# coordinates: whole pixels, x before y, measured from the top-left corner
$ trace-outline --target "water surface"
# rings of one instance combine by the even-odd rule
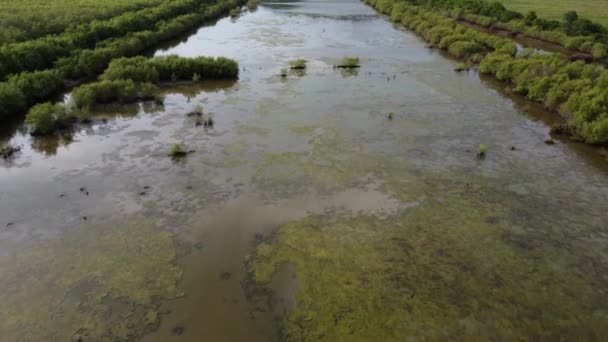
[[[25,148],[13,160],[1,161],[0,176],[0,330],[8,340],[90,340],[199,341],[202,336],[211,341],[266,341],[279,339],[279,328],[294,328],[306,298],[321,307],[303,326],[308,339],[336,340],[349,333],[361,340],[391,340],[407,337],[442,339],[446,336],[499,338],[574,336],[607,336],[608,310],[605,303],[607,284],[608,161],[604,151],[564,141],[546,146],[551,116],[506,94],[500,86],[482,80],[474,73],[453,73],[455,63],[357,1],[269,2],[235,20],[225,18],[157,51],[155,55],[224,56],[238,60],[241,70],[238,82],[210,82],[167,89],[164,107],[143,104],[98,108],[93,124],[80,126],[71,139],[31,139],[23,129],[5,133],[8,140]],[[186,113],[200,103],[216,123],[212,129],[199,128]],[[279,71],[293,58],[307,58],[308,70],[281,78]],[[363,67],[350,73],[332,68],[343,56],[359,56]],[[182,142],[194,152],[178,162],[166,156],[171,143]],[[486,144],[489,152],[483,161],[474,156],[479,144]],[[310,249],[298,253],[287,247],[295,240]],[[371,316],[367,330],[360,328],[361,311]],[[272,258],[255,252],[260,243],[272,252]],[[360,305],[362,297],[374,302],[364,310]],[[386,300],[402,303],[397,309],[386,304]],[[245,269],[258,272],[255,280]]]

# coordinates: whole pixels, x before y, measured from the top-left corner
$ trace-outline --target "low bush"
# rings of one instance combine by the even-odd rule
[[[208,57],[202,57],[188,58],[171,55],[171,56],[148,58],[142,56],[129,58],[120,58],[112,61],[108,67],[100,77],[103,80],[123,80],[128,79],[137,82],[142,82],[155,83],[161,81],[189,81],[195,79],[199,80],[210,79],[237,78],[239,70],[238,65],[234,60],[221,57],[216,58]]]
[[[12,85],[5,82],[0,82],[0,120],[4,117],[9,116],[13,114],[23,112],[27,108],[27,104],[25,95],[17,88]]]
[[[360,67],[360,62],[358,57],[344,57],[339,63],[337,66],[339,68],[356,68]]]
[[[159,88],[150,83],[137,83],[132,80],[103,80],[103,81],[87,84],[79,87],[74,90],[72,94],[74,105],[78,108],[86,108],[98,103],[107,103],[117,101],[121,103],[127,103],[139,100],[156,100],[159,95]]]
[[[25,120],[26,124],[30,126],[32,135],[46,135],[55,132],[56,130],[68,127],[75,119],[63,104],[53,104],[48,102],[46,103],[38,104],[31,108],[28,113]]]
[[[525,96],[530,100],[542,103],[547,107],[558,112],[565,119],[565,125],[561,131],[573,133],[576,137],[588,143],[597,144],[608,144],[608,71],[598,65],[586,64],[582,61],[571,62],[559,54],[538,54],[526,52],[519,54],[514,42],[509,39],[498,37],[462,26],[452,19],[419,6],[407,5],[411,1],[389,0],[365,0],[380,11],[387,14],[398,11],[392,18],[399,17],[402,24],[411,29],[434,45],[446,50],[453,56],[471,63],[479,63],[480,73],[492,75],[497,79],[511,84],[514,91]],[[562,36],[570,40],[570,44],[587,48],[596,46],[596,57],[603,56],[604,45],[588,44],[589,40],[566,36],[562,33],[555,31],[544,31],[543,34],[553,33],[555,38]],[[460,16],[463,14],[451,10],[450,16]],[[526,20],[535,20],[531,14]]]
[[[306,69],[306,63],[307,63],[305,59],[297,59],[289,62],[290,68],[293,69],[297,70]]]
[[[185,150],[184,145],[183,143],[175,143],[177,144],[173,144],[169,150],[169,151],[168,155],[173,158],[178,158],[187,155],[187,151]]]

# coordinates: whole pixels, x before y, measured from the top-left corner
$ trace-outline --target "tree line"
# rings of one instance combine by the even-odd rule
[[[208,0],[204,1],[196,0],[176,0],[169,4],[183,10],[182,4],[198,3],[198,7],[190,13],[157,22],[149,29],[145,29],[149,23],[148,19],[138,19],[133,16],[130,28],[136,30],[143,28],[144,30],[129,32],[120,37],[103,40],[97,43],[93,49],[76,49],[72,51],[68,55],[57,60],[52,68],[46,70],[32,71],[26,71],[10,75],[4,82],[0,82],[0,119],[4,116],[21,114],[34,104],[45,100],[60,93],[73,83],[83,79],[90,79],[104,71],[110,62],[114,59],[125,56],[133,56],[164,41],[177,36],[199,25],[204,21],[215,19],[226,14],[230,9],[242,4],[244,0]],[[83,36],[90,37],[91,32],[97,32],[97,28],[90,31],[83,29],[87,33]],[[32,55],[40,56],[36,53],[32,51]],[[5,64],[0,63],[0,67]]]
[[[134,0],[127,2],[116,0],[52,0],[48,1],[40,0],[2,0],[0,4],[0,45],[29,40],[52,34],[59,34],[71,27],[98,19],[107,19],[121,14],[125,12],[134,11],[159,5],[163,0]]]
[[[129,12],[107,20],[96,20],[90,23],[82,24],[68,29],[59,35],[48,36],[24,42],[4,45],[0,47],[0,80],[6,79],[9,75],[27,71],[32,71],[50,68],[61,58],[72,56],[81,50],[94,48],[98,44],[124,36],[129,33],[156,29],[158,22],[196,11],[200,5],[200,0],[171,0],[153,8],[148,8],[133,12]]]
[[[565,122],[557,128],[559,132],[567,133],[580,140],[592,144],[608,144],[608,71],[598,65],[586,64],[582,61],[571,62],[561,55],[553,53],[539,54],[532,51],[518,54],[514,42],[509,39],[496,36],[465,27],[454,20],[422,6],[411,5],[409,1],[393,0],[367,0],[365,1],[383,13],[391,16],[391,19],[414,31],[435,46],[444,49],[454,56],[469,63],[479,63],[479,69],[481,73],[492,75],[498,79],[512,85],[514,91],[525,96],[530,100],[542,103],[547,107],[559,113]]]
[[[198,81],[210,79],[233,79],[238,77],[239,68],[236,61],[221,57],[217,58],[205,57],[185,58],[172,55],[163,57],[151,58],[140,56],[136,57],[114,59],[100,77],[99,81],[82,85],[74,89],[72,93],[72,102],[68,104],[47,102],[33,106],[26,115],[26,123],[30,126],[32,135],[45,135],[67,127],[91,107],[96,104],[112,102],[129,103],[141,100],[154,100],[158,103],[162,104],[162,97],[158,85],[163,82],[192,81]]]
[[[496,28],[551,42],[565,47],[569,49],[584,52],[590,54],[596,59],[602,59],[607,56],[608,36],[608,29],[602,25],[585,18],[579,17],[575,11],[564,12],[563,21],[549,20],[538,17],[536,13],[532,11],[525,14],[507,9],[500,2],[481,0],[404,0],[409,4],[437,10],[447,11],[449,17],[459,20],[463,20],[490,28]]]

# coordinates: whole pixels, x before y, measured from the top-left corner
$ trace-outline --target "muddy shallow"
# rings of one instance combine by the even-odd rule
[[[495,338],[574,336],[606,336],[608,275],[608,161],[605,152],[568,142],[546,145],[549,118],[531,106],[505,96],[494,84],[480,80],[475,73],[453,73],[456,63],[429,49],[415,36],[396,27],[357,1],[270,2],[236,20],[224,19],[156,52],[164,54],[226,56],[238,60],[241,70],[239,82],[211,82],[168,89],[164,108],[146,104],[99,108],[93,124],[79,127],[71,140],[51,138],[32,140],[22,129],[7,130],[5,138],[24,148],[12,161],[0,161],[0,327],[6,340],[89,340],[200,341],[278,340],[278,327],[298,338],[297,319],[309,318],[315,303],[323,307],[304,323],[309,339],[340,339],[349,334],[361,340],[457,336]],[[185,115],[199,103],[214,117],[215,128],[196,127],[194,119]],[[296,58],[308,59],[307,72],[282,79],[278,72]],[[353,73],[332,68],[343,56],[360,56],[362,68]],[[182,142],[195,152],[177,162],[166,156],[171,143]],[[483,143],[489,147],[486,159],[476,159],[477,146]],[[366,267],[381,270],[359,283]],[[362,297],[378,300],[365,307],[355,305]],[[295,240],[310,249],[291,253]],[[353,329],[361,320],[368,322],[368,330]],[[345,278],[358,286],[343,292]],[[383,306],[388,299],[403,304],[397,308]],[[333,325],[326,322],[338,312],[342,318]],[[255,277],[246,277],[245,261]],[[417,260],[418,267],[399,260]],[[361,317],[362,313],[386,320]]]

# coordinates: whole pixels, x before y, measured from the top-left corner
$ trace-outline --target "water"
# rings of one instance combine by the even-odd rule
[[[168,89],[164,108],[146,104],[101,107],[92,124],[78,127],[73,141],[54,138],[32,139],[23,130],[7,129],[5,139],[25,148],[11,161],[0,161],[0,302],[0,330],[6,340],[91,340],[198,341],[203,336],[210,341],[275,340],[284,315],[294,309],[294,296],[308,275],[306,267],[283,265],[269,286],[253,286],[244,266],[261,240],[267,241],[284,224],[336,222],[361,228],[350,233],[355,241],[362,231],[390,257],[397,257],[390,247],[393,230],[387,222],[386,240],[378,224],[385,220],[426,227],[425,233],[411,232],[411,237],[435,237],[424,248],[410,241],[423,262],[427,259],[439,275],[451,276],[459,263],[481,270],[481,260],[500,260],[506,254],[543,272],[543,283],[534,274],[522,278],[512,261],[495,266],[513,294],[530,293],[529,302],[517,303],[499,318],[518,327],[537,322],[552,301],[560,314],[564,308],[585,334],[589,330],[583,321],[605,323],[607,282],[608,158],[605,151],[565,141],[545,145],[551,116],[517,98],[507,96],[501,86],[480,79],[475,73],[453,73],[455,63],[357,1],[268,2],[235,20],[225,18],[157,51],[155,55],[224,56],[236,59],[242,68],[238,82],[211,82]],[[433,283],[439,293],[451,293],[461,287],[460,297],[444,303],[446,309],[464,304],[474,292],[492,304],[505,299],[481,281],[476,285]],[[215,128],[196,127],[194,119],[185,115],[199,103],[214,117]],[[280,70],[296,57],[309,60],[306,73],[279,77]],[[359,56],[362,67],[353,73],[332,68],[343,56]],[[179,162],[166,156],[171,143],[182,142],[194,152]],[[437,265],[446,255],[421,258],[431,248],[454,249],[449,263]],[[501,326],[477,331],[482,336],[505,336]],[[551,333],[560,332],[552,315],[541,325]],[[490,147],[484,161],[474,157],[479,143]],[[298,237],[312,246],[322,243],[313,233]],[[469,246],[480,254],[478,259],[459,251],[458,246]],[[564,288],[585,289],[576,296],[557,295]],[[471,311],[459,321],[466,326],[477,326]],[[309,259],[284,254],[294,265]],[[451,233],[468,226],[472,229],[452,237]],[[415,278],[432,284],[435,278]],[[547,294],[536,293],[541,283]],[[330,295],[335,288],[321,288]],[[279,293],[269,297],[265,290]]]

